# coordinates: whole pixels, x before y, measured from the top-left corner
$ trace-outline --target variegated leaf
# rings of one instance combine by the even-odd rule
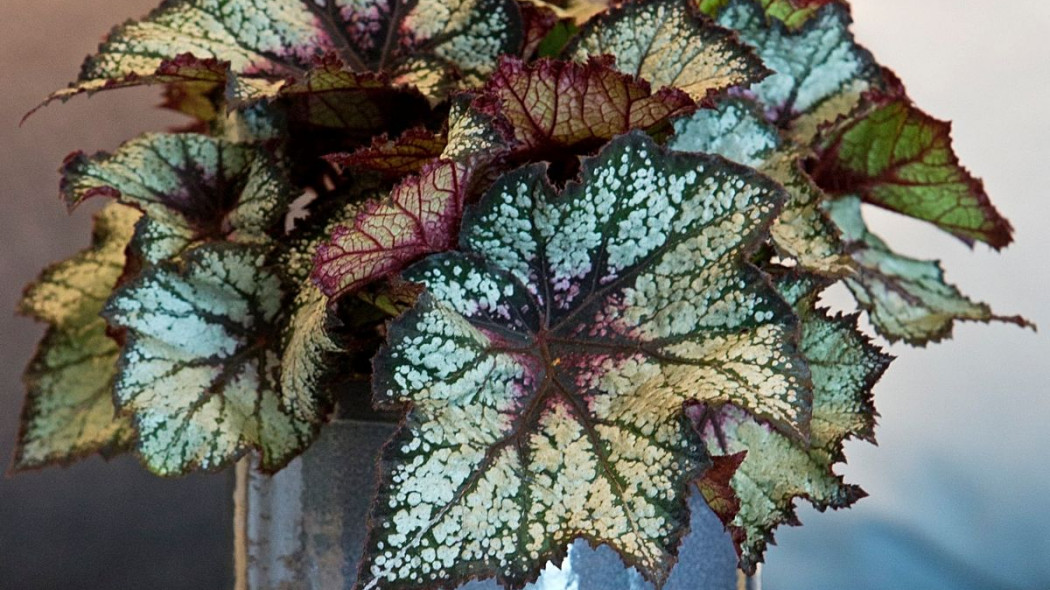
[[[62,193],[68,205],[73,207],[94,196],[106,196],[141,209],[145,214],[137,229],[132,248],[150,264],[175,256],[195,243],[222,240],[261,245],[270,241],[270,233],[282,225],[291,191],[274,160],[262,149],[195,134],[147,134],[123,144],[114,154],[102,152],[90,156],[78,152],[68,158],[63,168]]]
[[[767,116],[784,127],[791,127],[793,135],[800,144],[808,145],[820,125],[850,112],[858,103],[863,92],[883,85],[882,72],[868,51],[856,43],[850,30],[851,20],[848,7],[834,2],[824,6],[797,30],[791,30],[778,19],[768,19],[762,6],[755,0],[730,0],[717,16],[718,23],[739,33],[742,40],[754,47],[764,63],[775,73],[751,88],[754,94],[767,111]]]
[[[849,258],[845,252],[838,231],[821,210],[823,195],[800,166],[800,160],[805,152],[782,137],[777,128],[766,121],[756,105],[744,99],[721,99],[714,109],[704,109],[675,122],[676,135],[667,144],[674,150],[714,153],[759,170],[783,185],[791,197],[771,230],[773,241],[782,255],[796,259],[803,268],[826,275],[840,275],[850,271]]]
[[[203,245],[183,254],[177,262],[166,261],[147,269],[113,295],[102,313],[112,325],[126,330],[127,342],[121,356],[114,397],[121,409],[131,414],[139,434],[139,451],[149,469],[161,475],[178,475],[194,469],[217,470],[251,449],[260,449],[262,469],[275,472],[296,455],[314,438],[321,417],[313,414],[313,391],[284,391],[281,382],[282,360],[278,351],[283,296],[281,280],[274,272],[262,266],[266,252],[258,247],[220,243]]]
[[[665,0],[637,1],[627,2],[587,22],[566,50],[566,55],[581,61],[593,56],[608,55],[615,57],[617,70],[649,81],[656,89],[670,86],[684,90],[697,101],[734,86],[746,87],[763,79],[769,72],[751,48],[739,42],[733,33],[713,24],[698,14],[691,0]]]
[[[388,72],[399,82],[426,88],[445,88],[449,85],[434,80],[459,79],[459,84],[476,85],[494,68],[498,55],[517,52],[521,44],[521,17],[514,0],[421,0],[409,3],[398,0],[366,0],[352,3],[344,0],[169,0],[141,21],[131,21],[114,29],[93,56],[84,61],[79,79],[67,89],[53,94],[50,99],[65,99],[76,94],[138,83],[166,82],[157,75],[164,61],[185,53],[226,62],[234,76],[230,85],[233,100],[250,100],[274,95],[285,81],[308,72],[317,58],[332,54],[355,72]]]
[[[833,464],[843,460],[842,442],[851,437],[873,440],[875,415],[871,391],[891,360],[858,331],[855,316],[831,317],[813,306],[822,283],[801,277],[788,277],[778,282],[779,291],[794,305],[801,320],[800,352],[811,368],[813,387],[812,420],[808,444],[790,438],[736,408],[706,409],[699,418],[698,424],[710,453],[732,457],[747,452],[729,481],[738,506],[723,499],[711,507],[723,517],[737,544],[741,568],[753,572],[773,534],[773,529],[782,524],[799,524],[793,508],[795,498],[804,498],[820,509],[846,507],[865,495],[858,487],[846,484],[833,472]],[[734,514],[719,510],[723,507],[738,508]]]
[[[458,252],[434,255],[403,273],[428,288],[414,309],[391,325],[389,342],[376,357],[373,390],[379,408],[408,406],[408,417],[383,454],[384,475],[375,505],[360,586],[386,589],[446,586],[474,577],[495,577],[508,587],[520,588],[576,537],[610,545],[658,585],[668,574],[687,523],[686,487],[708,463],[682,408],[691,403],[738,406],[801,438],[807,430],[810,398],[808,370],[795,350],[795,316],[744,257],[763,237],[784,196],[778,186],[752,171],[717,157],[668,153],[639,131],[613,140],[597,157],[585,161],[580,182],[559,193],[548,183],[544,166],[534,164],[503,176],[466,217]]]
[[[973,177],[960,163],[952,148],[949,123],[937,120],[919,110],[906,99],[887,96],[873,96],[863,112],[851,117],[828,131],[822,140],[814,177],[823,188],[836,195],[857,195],[867,202],[930,222],[970,244],[980,239],[998,250],[1012,242],[1012,227],[993,206],[980,180]]]
[[[387,197],[373,201],[358,214],[352,225],[337,225],[329,241],[317,247],[313,280],[331,299],[356,290],[369,283],[397,273],[411,263],[430,253],[444,251],[454,246],[470,181],[471,168],[449,160],[437,160],[425,166],[419,175],[411,176],[396,186]]]
[[[797,29],[816,14],[822,6],[832,3],[847,4],[842,0],[759,0],[762,7],[767,17],[781,21],[790,28]],[[700,10],[711,17],[716,17],[721,10],[728,4],[731,0],[700,0]]]
[[[69,259],[51,266],[27,289],[19,307],[20,312],[50,324],[38,350],[23,376],[28,389],[14,461],[14,469],[27,469],[53,464],[66,464],[95,452],[109,456],[128,449],[136,436],[129,419],[115,415],[112,394],[119,346],[106,335],[106,323],[99,315],[104,303],[124,271],[125,252],[140,214],[132,208],[117,204],[111,204],[96,215],[92,246]]]
[[[828,204],[829,215],[842,231],[845,238],[855,246],[852,256],[857,266],[857,272],[844,280],[861,308],[865,310],[878,333],[892,342],[902,340],[909,344],[922,346],[930,342],[938,342],[950,336],[955,320],[989,322],[995,320],[1026,326],[1031,326],[1025,319],[1018,316],[1007,317],[995,315],[987,304],[975,302],[966,297],[954,286],[944,281],[943,272],[938,262],[917,260],[896,254],[878,237],[869,231],[862,218],[860,200],[856,197],[846,197]]]
[[[527,64],[517,59],[504,58],[484,89],[484,95],[498,100],[499,113],[509,121],[518,144],[516,148],[520,159],[540,159],[557,162],[564,157],[593,151],[615,136],[637,129],[653,132],[670,129],[669,118],[692,111],[695,103],[683,92],[668,88],[652,94],[648,83],[613,69],[611,59],[595,57],[584,64],[546,59]]]

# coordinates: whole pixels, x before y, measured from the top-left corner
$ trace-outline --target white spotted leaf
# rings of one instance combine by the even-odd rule
[[[102,152],[89,156],[78,152],[68,158],[63,168],[62,193],[68,205],[73,207],[94,196],[107,196],[142,210],[145,214],[136,231],[132,249],[150,264],[175,256],[196,244],[211,241],[229,241],[248,244],[266,244],[283,221],[291,191],[276,162],[263,149],[196,134],[154,134],[150,133],[125,143],[112,154]]]
[[[275,272],[263,266],[265,251],[259,247],[220,243],[204,245],[184,253],[177,261],[166,261],[149,268],[114,294],[103,311],[111,325],[126,330],[126,344],[121,356],[114,397],[122,410],[132,415],[139,434],[138,450],[148,468],[161,475],[177,475],[196,469],[217,470],[253,448],[261,451],[261,467],[274,472],[303,450],[315,435],[320,421],[313,391],[282,389],[281,327],[284,296],[281,280]]]
[[[27,469],[53,464],[66,464],[95,452],[108,456],[127,450],[136,436],[129,419],[116,415],[112,395],[119,345],[106,335],[106,322],[98,315],[125,268],[125,252],[140,214],[132,208],[111,203],[96,215],[92,246],[69,259],[46,268],[38,280],[28,287],[19,307],[19,312],[50,324],[38,350],[23,375],[28,390],[14,462],[15,469]]]
[[[846,484],[833,470],[834,464],[843,460],[843,441],[852,438],[874,441],[875,412],[871,390],[892,360],[857,330],[857,316],[832,316],[815,307],[815,300],[826,281],[790,274],[777,281],[778,289],[795,307],[801,321],[800,353],[811,368],[813,387],[812,417],[809,440],[804,443],[787,437],[736,408],[705,409],[697,414],[697,424],[711,454],[730,458],[747,452],[728,482],[735,502],[730,512],[724,511],[725,502],[711,504],[734,537],[743,570],[753,573],[773,535],[774,529],[781,524],[798,525],[793,504],[796,498],[804,498],[820,510],[846,507],[865,495],[857,486]]]
[[[499,55],[519,51],[523,36],[520,11],[513,0],[361,0],[170,0],[140,20],[118,26],[108,35],[96,54],[86,58],[77,81],[48,99],[66,99],[76,94],[136,84],[196,81],[215,82],[224,65],[232,76],[226,85],[230,100],[242,101],[274,96],[286,80],[301,77],[320,59],[330,55],[355,72],[380,72],[390,75],[396,83],[445,92],[450,85],[476,85],[492,70]],[[214,66],[195,70],[201,75],[174,80],[165,74],[167,62],[188,53]]]
[[[366,588],[447,587],[474,577],[494,577],[509,588],[522,588],[548,560],[558,560],[574,537],[608,544],[657,585],[666,578],[687,525],[686,489],[709,462],[684,412],[688,405],[733,406],[776,425],[790,437],[806,438],[809,420],[809,371],[796,351],[797,323],[792,311],[745,257],[763,239],[785,196],[777,185],[753,171],[715,156],[667,153],[641,132],[619,137],[583,165],[580,183],[570,183],[560,195],[548,182],[544,165],[532,165],[504,175],[465,217],[459,251],[431,256],[402,274],[428,289],[414,309],[396,321],[374,363],[373,391],[378,408],[408,408],[404,424],[384,451],[382,476],[359,586]]]
[[[846,197],[828,204],[828,212],[852,247],[852,257],[857,268],[856,273],[843,278],[862,310],[866,310],[877,332],[892,342],[902,340],[908,344],[921,346],[950,337],[955,321],[1004,322],[1031,327],[1031,323],[1019,316],[1002,316],[995,314],[987,304],[973,301],[961,293],[958,288],[944,280],[944,273],[939,262],[913,259],[893,252],[883,240],[869,231],[862,217],[860,198]]]
[[[681,89],[698,101],[735,86],[747,87],[763,79],[769,72],[751,48],[740,42],[732,32],[715,25],[702,17],[690,0],[629,1],[596,17],[584,25],[565,51],[566,56],[582,61],[590,57],[609,55],[614,56],[616,69],[648,81],[657,89],[669,86]]]
[[[826,275],[838,276],[850,272],[850,263],[838,231],[822,211],[823,193],[802,169],[800,161],[806,152],[803,148],[793,145],[790,139],[784,138],[775,126],[767,122],[756,105],[748,100],[723,98],[711,109],[703,109],[675,121],[675,136],[667,143],[673,150],[714,153],[756,169],[783,185],[790,197],[771,230],[771,237],[780,254],[794,259],[805,269]]]

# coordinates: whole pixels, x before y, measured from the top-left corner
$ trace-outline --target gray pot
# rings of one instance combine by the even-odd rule
[[[325,427],[317,443],[273,477],[261,475],[244,460],[238,465],[235,521],[237,590],[331,590],[351,587],[356,577],[357,562],[363,550],[366,517],[376,480],[374,457],[395,429],[391,423],[346,419],[337,419]],[[697,491],[689,498],[692,512],[691,531],[682,544],[680,559],[664,589],[669,590],[723,590],[758,589],[757,579],[737,578],[736,557],[730,538]],[[551,564],[531,590],[648,590],[652,588],[633,568],[627,570],[617,555],[605,545],[596,550],[577,540],[561,570]],[[462,590],[498,590],[494,581],[474,582],[461,586]]]

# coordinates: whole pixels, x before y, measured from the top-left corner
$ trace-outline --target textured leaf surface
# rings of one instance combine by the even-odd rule
[[[975,302],[966,297],[954,286],[945,281],[939,262],[911,259],[894,253],[883,241],[868,230],[861,215],[860,200],[855,197],[847,197],[830,203],[828,209],[833,220],[841,229],[845,238],[856,246],[852,255],[858,268],[856,274],[846,277],[845,281],[861,308],[868,312],[873,325],[880,334],[892,342],[900,340],[913,345],[924,345],[930,342],[937,342],[949,337],[956,320],[988,322],[994,320],[1029,326],[1028,322],[1019,316],[1007,317],[995,315],[987,304]]]
[[[440,156],[446,145],[446,139],[438,136],[424,128],[416,127],[403,133],[395,139],[391,139],[384,135],[375,138],[370,146],[361,148],[351,153],[339,153],[326,156],[328,161],[341,166],[377,172],[389,179],[396,179],[406,175],[419,172],[425,163]]]
[[[432,256],[403,274],[429,289],[414,309],[391,325],[389,344],[376,356],[373,389],[379,407],[410,405],[407,418],[384,454],[385,473],[374,508],[362,586],[405,589],[422,583],[451,584],[472,577],[494,577],[518,589],[575,537],[610,545],[657,584],[668,574],[687,520],[686,488],[707,462],[682,408],[688,403],[735,404],[798,436],[807,430],[809,411],[808,371],[795,351],[795,320],[790,310],[742,256],[762,238],[783,197],[778,186],[750,170],[713,156],[667,154],[642,133],[617,138],[595,158],[585,161],[581,184],[570,184],[560,196],[548,183],[543,165],[533,165],[503,176],[466,218],[458,252]]]
[[[670,86],[684,90],[697,101],[734,86],[747,86],[762,79],[769,73],[751,49],[737,40],[735,35],[701,18],[688,0],[630,1],[588,22],[567,49],[565,53],[580,61],[592,56],[609,55],[616,57],[616,69],[648,81],[656,88]]]
[[[92,156],[77,152],[68,158],[63,169],[62,192],[68,206],[73,207],[94,196],[107,196],[142,210],[146,215],[138,227],[133,247],[150,264],[172,257],[195,243],[217,240],[256,244],[269,242],[269,233],[282,224],[290,191],[276,163],[261,149],[196,134],[147,134],[124,144],[112,154],[101,152]]]
[[[184,254],[178,264],[168,261],[146,269],[138,278],[121,288],[107,304],[103,314],[112,324],[127,329],[127,343],[121,357],[114,398],[122,409],[132,414],[139,434],[139,450],[148,468],[161,475],[176,475],[195,469],[215,470],[231,462],[252,447],[262,451],[261,464],[264,470],[276,471],[303,449],[315,435],[318,416],[302,419],[313,403],[311,391],[281,391],[281,360],[277,347],[283,293],[280,278],[261,266],[264,252],[257,247],[216,244],[201,246]],[[295,407],[301,400],[306,409]]]
[[[434,88],[433,79],[459,76],[465,84],[476,85],[492,70],[500,54],[518,51],[521,41],[521,16],[513,0],[421,0],[409,3],[398,0],[327,1],[299,0],[171,0],[142,20],[115,27],[94,56],[86,59],[77,82],[51,97],[64,99],[78,93],[95,91],[109,86],[156,81],[156,73],[163,61],[185,53],[229,63],[235,76],[233,98],[244,100],[273,95],[286,79],[303,75],[318,58],[332,54],[356,72],[385,71],[397,76],[400,82]]]
[[[905,98],[876,97],[865,113],[851,118],[830,132],[824,141],[814,176],[820,185],[836,195],[858,195],[865,201],[920,219],[928,221],[972,244],[974,240],[980,240],[998,249],[1010,244],[1012,228],[991,203],[981,182],[964,169],[952,149],[949,123],[936,120],[916,108]]]
[[[799,165],[803,151],[782,137],[776,127],[766,121],[753,103],[742,99],[723,99],[712,109],[701,109],[691,116],[678,119],[675,123],[676,134],[669,142],[670,148],[681,151],[715,153],[763,172],[784,186],[790,198],[771,230],[773,241],[782,255],[796,259],[803,268],[828,275],[840,275],[849,271],[849,258],[845,253],[837,230],[820,208],[824,196]]]
[[[809,444],[793,440],[736,408],[730,407],[706,411],[699,421],[701,431],[711,453],[732,457],[746,451],[746,456],[732,476],[730,484],[739,505],[735,515],[721,510],[735,507],[723,498],[711,506],[725,520],[736,541],[743,570],[753,572],[772,536],[773,529],[781,524],[799,524],[793,506],[795,498],[803,497],[820,509],[846,507],[865,495],[858,487],[846,484],[833,472],[832,465],[842,460],[842,442],[851,437],[873,440],[875,412],[870,391],[892,360],[860,334],[854,316],[832,317],[813,307],[818,291],[798,283],[801,279],[790,277],[779,282],[780,290],[796,308],[801,320],[800,352],[812,371],[813,405]]]
[[[314,280],[328,297],[336,297],[357,289],[370,282],[392,275],[427,254],[447,250],[455,245],[469,182],[469,167],[447,160],[439,160],[425,166],[419,175],[410,177],[395,187],[387,197],[372,202],[362,210],[351,226],[342,225],[335,228],[329,241],[318,248],[315,260]]]
[[[68,463],[95,452],[108,456],[126,450],[133,441],[135,433],[128,419],[115,416],[112,393],[119,347],[106,333],[106,323],[99,315],[104,303],[123,272],[125,264],[124,250],[131,239],[138,212],[122,205],[112,204],[96,215],[92,247],[46,269],[35,283],[28,287],[19,308],[20,312],[50,324],[38,351],[27,368],[24,378],[28,391],[15,458],[15,469],[24,469],[59,463]]]
[[[799,135],[805,137],[813,134],[820,124],[834,120],[853,109],[864,92],[882,83],[881,71],[868,51],[856,44],[849,29],[851,22],[848,7],[835,3],[824,6],[797,31],[790,30],[779,20],[766,18],[763,7],[753,0],[730,0],[717,19],[718,24],[737,31],[742,40],[754,47],[766,66],[776,72],[752,88],[754,94],[767,110],[767,116],[785,126],[801,115],[805,115],[804,120],[792,122]]]
[[[484,89],[485,96],[495,97],[499,104],[499,112],[509,121],[520,150],[539,159],[555,160],[560,153],[584,153],[598,148],[611,138],[634,129],[656,131],[669,126],[670,117],[692,111],[695,103],[683,92],[673,89],[664,89],[652,94],[648,83],[613,69],[609,58],[591,58],[585,64],[544,59],[527,64],[516,59],[504,58]]]
[[[790,28],[798,28],[811,18],[822,6],[832,3],[847,4],[841,0],[759,0],[762,7],[767,17],[776,19],[782,22]],[[700,10],[711,17],[717,17],[720,12],[731,0],[700,0]]]

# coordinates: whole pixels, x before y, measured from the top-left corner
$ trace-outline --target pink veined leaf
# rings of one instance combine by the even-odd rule
[[[363,209],[351,226],[337,226],[329,241],[319,246],[314,261],[313,279],[325,294],[332,298],[351,292],[373,281],[395,274],[412,262],[430,253],[447,250],[455,244],[471,173],[469,166],[449,160],[437,160],[424,166],[419,175],[411,176],[396,186],[387,197],[372,202]]]

